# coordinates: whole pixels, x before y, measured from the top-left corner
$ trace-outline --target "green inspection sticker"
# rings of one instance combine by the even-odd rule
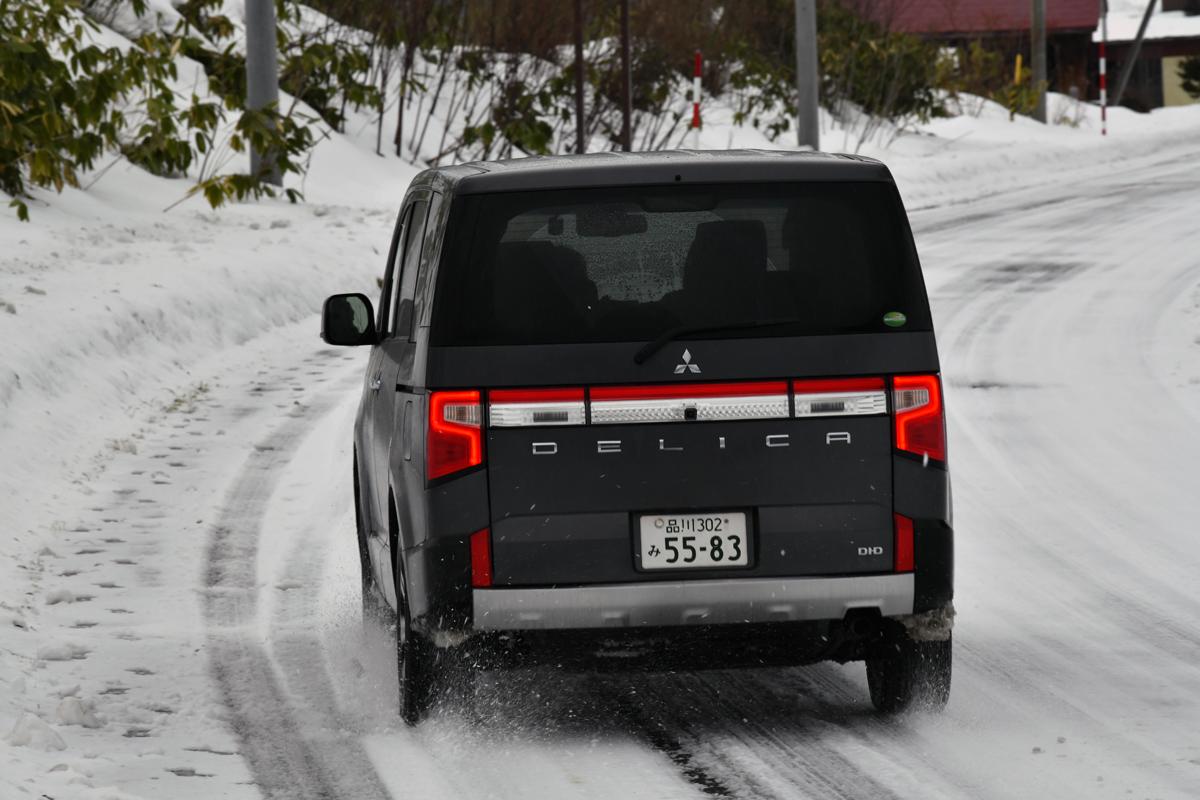
[[[883,322],[890,327],[900,327],[905,325],[907,321],[907,317],[904,313],[896,311],[892,311],[886,313],[883,317]]]

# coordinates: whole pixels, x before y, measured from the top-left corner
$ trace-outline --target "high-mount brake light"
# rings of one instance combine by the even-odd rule
[[[899,514],[894,514],[894,529],[895,533],[894,552],[894,569],[896,573],[913,572],[915,567],[914,523],[912,519]]]
[[[760,382],[679,384],[666,385],[597,387],[591,390],[591,415],[593,424],[618,424],[759,419],[783,418],[788,416],[788,389],[785,381],[764,381]]]
[[[492,586],[492,560],[490,536],[490,528],[485,528],[470,535],[470,543],[471,583],[473,588],[486,588]]]
[[[489,426],[494,427],[518,427],[541,426],[582,425],[586,422],[584,390],[580,388],[564,388],[560,389],[511,389],[493,390],[489,392]]]
[[[855,416],[884,414],[887,410],[886,390],[883,378],[855,378],[851,379],[807,380],[793,381],[793,388],[795,399],[795,417]]]
[[[893,405],[895,412],[895,446],[900,450],[924,456],[929,459],[942,462],[946,461],[946,442],[944,412],[940,380],[937,375],[896,376],[893,380]]]
[[[429,405],[429,425],[427,441],[427,479],[431,480],[483,464],[482,408],[480,391],[436,391],[430,394]]]

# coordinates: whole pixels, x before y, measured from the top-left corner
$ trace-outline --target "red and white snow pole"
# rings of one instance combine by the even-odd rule
[[[695,50],[692,93],[693,99],[693,114],[690,128],[693,132],[693,149],[699,149],[699,133],[701,126],[700,100],[701,94],[702,62],[702,56],[700,50]]]
[[[1107,45],[1107,0],[1102,0],[1102,12],[1101,21],[1102,37],[1099,46],[1099,89],[1101,110],[1102,136],[1107,136],[1107,61],[1106,57]]]

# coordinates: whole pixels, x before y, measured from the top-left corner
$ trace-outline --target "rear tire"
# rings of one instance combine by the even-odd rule
[[[367,529],[363,516],[357,463],[355,462],[353,476],[354,502],[357,542],[360,558],[362,615],[364,627],[369,629],[372,625],[380,625],[385,619],[386,603],[374,579],[370,557],[367,545]]]
[[[427,716],[435,698],[436,660],[434,647],[425,637],[413,630],[403,579],[397,576],[397,601],[396,624],[399,715],[408,726],[416,726]]]
[[[902,631],[887,639],[880,652],[866,661],[867,678],[872,703],[878,711],[891,714],[914,710],[936,713],[943,710],[949,699],[952,671],[952,640],[938,641],[915,641]]]

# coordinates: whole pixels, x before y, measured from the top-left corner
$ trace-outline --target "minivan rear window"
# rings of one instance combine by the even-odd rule
[[[465,195],[456,200],[439,275],[431,343],[440,346],[518,345],[648,341],[676,328],[706,328],[697,338],[788,336],[932,329],[928,305],[908,226],[895,187],[887,183],[833,182],[828,183],[734,184],[600,188]],[[745,328],[746,323],[777,323],[765,328]]]

